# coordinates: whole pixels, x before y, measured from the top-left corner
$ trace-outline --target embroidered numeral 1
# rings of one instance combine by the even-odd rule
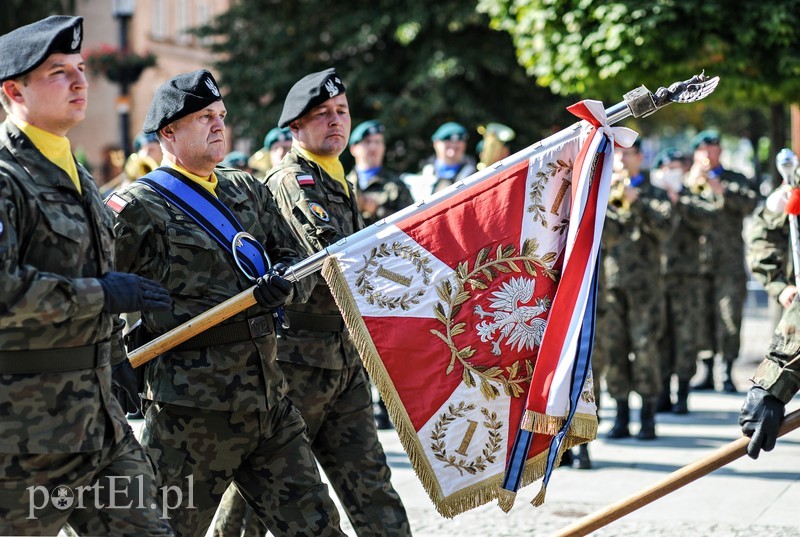
[[[567,190],[571,184],[571,180],[564,178],[558,193],[551,207],[550,212],[555,215],[559,215],[559,208],[562,202]]]
[[[458,449],[454,450],[459,454],[465,457],[468,456],[467,450],[477,428],[478,424],[476,421],[471,420],[467,420],[468,424],[468,427],[466,432]]]

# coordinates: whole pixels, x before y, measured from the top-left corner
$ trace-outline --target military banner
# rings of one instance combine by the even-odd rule
[[[475,182],[468,179],[446,197],[386,225],[371,237],[338,250],[326,259],[323,270],[365,364],[380,391],[417,475],[440,513],[449,517],[487,502],[505,493],[506,508],[517,488],[545,476],[555,456],[568,447],[593,440],[597,425],[588,364],[593,310],[591,289],[611,170],[610,154],[616,133],[622,146],[636,139],[632,130],[608,127],[602,103],[583,100],[574,112],[584,120],[557,143],[518,159]],[[504,480],[507,464],[516,474],[512,484]],[[570,289],[562,290],[567,275]],[[520,441],[519,431],[529,433]]]

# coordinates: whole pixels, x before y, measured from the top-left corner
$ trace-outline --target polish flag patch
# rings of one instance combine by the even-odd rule
[[[313,186],[315,183],[313,176],[309,175],[298,175],[297,178],[298,183],[301,187],[304,186]]]
[[[112,194],[105,202],[106,206],[108,207],[117,214],[118,214],[127,206],[128,202],[116,194]]]

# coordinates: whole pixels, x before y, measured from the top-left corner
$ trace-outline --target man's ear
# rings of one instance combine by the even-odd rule
[[[18,103],[24,102],[24,99],[20,91],[19,92],[18,82],[13,80],[7,80],[2,82],[2,90],[8,97],[12,101]]]
[[[163,127],[159,132],[162,138],[170,141],[174,141],[175,133],[175,127],[177,122],[173,122]]]

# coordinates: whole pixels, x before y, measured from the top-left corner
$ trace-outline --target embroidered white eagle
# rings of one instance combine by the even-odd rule
[[[531,350],[536,346],[540,345],[546,325],[546,320],[537,317],[548,310],[552,301],[546,297],[537,298],[534,305],[526,305],[532,300],[535,289],[536,280],[516,277],[507,282],[503,282],[500,288],[491,294],[490,305],[494,311],[488,312],[479,305],[473,309],[482,319],[489,317],[491,321],[483,320],[475,327],[483,342],[492,342],[492,355],[501,356],[501,345],[504,337],[506,346],[519,351],[524,349]],[[495,341],[494,335],[497,331],[501,332]]]

